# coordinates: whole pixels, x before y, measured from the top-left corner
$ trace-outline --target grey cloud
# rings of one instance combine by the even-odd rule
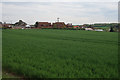
[[[13,20],[13,22],[14,22],[19,19],[24,19],[27,23],[32,24],[34,24],[36,20],[37,21],[45,21],[54,22],[58,16],[59,18],[60,16],[60,20],[63,21],[68,22],[72,22],[74,24],[82,24],[86,23],[103,22],[115,22],[117,21],[116,17],[117,17],[116,13],[117,13],[116,5],[117,3],[99,3],[84,3],[78,2],[80,3],[72,2],[67,3],[65,2],[47,2],[31,3],[24,2],[22,3],[3,3],[3,20],[6,21],[10,22],[10,20],[9,19]],[[10,18],[8,19],[7,19],[8,17]],[[113,7],[111,7],[112,5]],[[114,9],[112,8],[114,7]],[[104,8],[106,9],[103,9]],[[109,13],[110,12],[112,13]]]

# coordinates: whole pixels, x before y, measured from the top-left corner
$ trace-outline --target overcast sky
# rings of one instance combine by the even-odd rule
[[[60,21],[67,23],[79,24],[94,23],[98,23],[113,22],[117,22],[118,20],[118,2],[114,2],[110,1],[112,2],[3,2],[2,5],[2,21],[15,23],[17,21],[20,19],[21,19],[29,24],[33,24],[37,21],[45,22],[43,21],[51,22],[55,22],[58,16],[60,19]],[[9,1],[11,0],[6,0]]]

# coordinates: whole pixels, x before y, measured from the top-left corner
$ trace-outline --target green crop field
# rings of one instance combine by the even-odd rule
[[[2,49],[3,65],[2,65],[4,70],[8,70],[18,75],[23,75],[24,77],[35,78],[33,77],[40,78],[117,78],[118,76],[118,33],[116,32],[96,32],[92,31],[72,30],[63,30],[43,29],[44,30],[36,29],[28,29],[26,30],[3,30],[2,33]]]

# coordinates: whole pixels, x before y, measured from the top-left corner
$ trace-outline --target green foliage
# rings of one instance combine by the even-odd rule
[[[42,78],[114,78],[118,77],[118,67],[117,69],[118,63],[118,44],[117,46],[118,38],[118,33],[112,32],[114,33],[106,32],[94,32],[90,31],[74,30],[63,30],[53,29],[55,30],[49,29],[42,29],[44,30],[36,29],[32,29],[30,30],[3,30],[3,58],[3,69],[8,69],[16,73],[17,74],[23,75],[26,77],[30,77],[35,78],[33,77]]]
[[[110,27],[110,32],[114,32],[113,27]]]
[[[37,22],[34,24],[37,29],[38,26],[38,22]]]

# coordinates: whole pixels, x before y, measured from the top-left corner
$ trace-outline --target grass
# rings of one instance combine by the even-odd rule
[[[94,27],[96,28],[107,29],[111,28],[109,27]]]
[[[0,80],[2,77],[2,65],[1,67],[2,63],[2,30],[0,28]]]
[[[10,73],[4,71],[2,75],[2,77],[3,79],[8,78],[19,78],[19,77]]]
[[[3,42],[2,46],[3,50],[3,69],[6,69],[11,71],[19,75],[22,75],[26,77],[32,78],[36,77],[37,78],[117,78],[118,76],[118,67],[117,69],[118,63],[118,37],[118,33],[114,32],[113,33],[107,32],[94,32],[90,31],[72,30],[51,30],[47,29],[47,30],[32,29],[30,30],[3,30]]]

